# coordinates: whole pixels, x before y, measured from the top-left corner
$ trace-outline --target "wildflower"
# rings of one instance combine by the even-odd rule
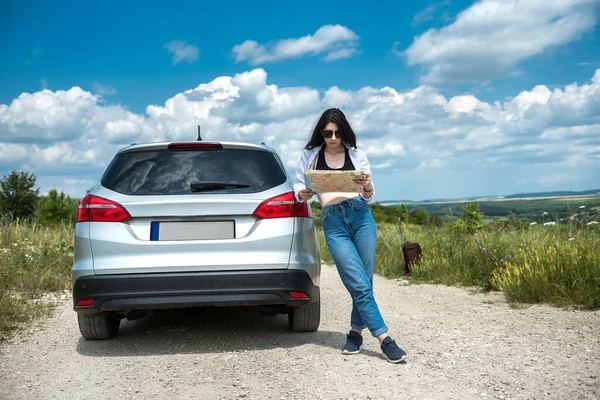
[[[536,222],[531,222],[530,225],[535,225],[538,223]]]
[[[547,222],[542,225],[546,226],[553,226],[557,224],[553,221],[549,221],[551,222]]]
[[[579,206],[579,209],[583,209],[587,207],[584,205],[581,206]]]
[[[595,225],[600,223],[597,221],[591,221],[586,224],[587,225]]]
[[[568,240],[569,242],[575,240],[575,238],[569,238]]]

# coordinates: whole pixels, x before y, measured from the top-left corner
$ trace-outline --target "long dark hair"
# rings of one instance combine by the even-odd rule
[[[321,133],[324,128],[328,123],[332,122],[337,124],[339,134],[343,143],[352,148],[356,148],[356,136],[347,119],[343,112],[336,108],[331,108],[324,111],[316,125],[310,138],[304,149],[311,149],[323,145],[325,142],[324,138]]]

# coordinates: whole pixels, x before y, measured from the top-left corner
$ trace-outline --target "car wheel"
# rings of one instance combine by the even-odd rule
[[[309,332],[316,331],[320,324],[320,301],[306,306],[291,309],[288,316],[289,326],[292,331],[297,332]]]
[[[112,338],[116,336],[120,325],[120,317],[109,315],[92,315],[78,314],[78,323],[80,332],[83,337],[88,340],[103,340]]]

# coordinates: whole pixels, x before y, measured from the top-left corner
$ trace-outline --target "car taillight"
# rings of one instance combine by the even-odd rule
[[[253,213],[254,216],[263,219],[279,218],[300,217],[304,217],[311,218],[311,212],[310,207],[307,202],[301,203],[296,200],[293,192],[289,192],[284,194],[273,197],[262,202]]]
[[[83,198],[81,200],[78,207],[76,222],[122,222],[132,218],[128,211],[120,204],[101,197],[88,194]]]

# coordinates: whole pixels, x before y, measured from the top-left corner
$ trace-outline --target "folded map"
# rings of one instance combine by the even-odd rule
[[[342,171],[322,170],[306,170],[305,173],[306,188],[310,189],[315,193],[338,192],[362,192],[363,188],[362,186],[354,182],[355,178],[363,175],[363,172],[359,170],[346,170]]]

